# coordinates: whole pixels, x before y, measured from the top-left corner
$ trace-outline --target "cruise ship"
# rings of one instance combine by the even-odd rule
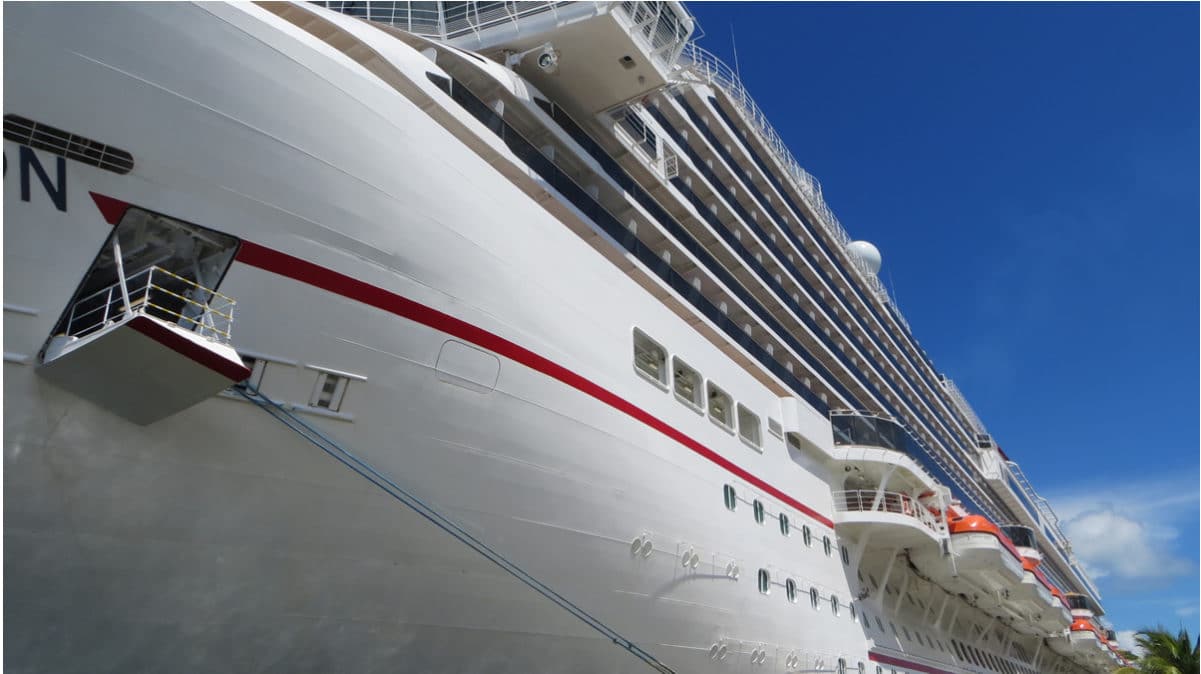
[[[1122,663],[1097,592],[1051,510],[917,340],[877,276],[881,256],[869,242],[853,241],[734,72],[696,43],[697,22],[679,2],[333,2],[310,3],[15,3],[4,6],[4,667],[10,672],[295,672],[1104,673]]]

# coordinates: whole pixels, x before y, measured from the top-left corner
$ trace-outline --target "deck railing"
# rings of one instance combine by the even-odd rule
[[[835,510],[839,512],[886,512],[911,517],[924,525],[939,536],[945,535],[945,524],[917,500],[906,494],[894,492],[884,492],[880,494],[874,490],[846,490],[833,492]]]
[[[77,300],[72,306],[67,318],[66,335],[74,337],[85,336],[128,315],[145,314],[179,325],[204,337],[222,343],[228,343],[232,326],[235,300],[160,267],[152,266],[138,272]]]

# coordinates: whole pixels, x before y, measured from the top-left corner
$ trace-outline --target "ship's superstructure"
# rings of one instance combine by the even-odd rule
[[[178,669],[395,671],[988,672],[1103,672],[1120,661],[1095,586],[1076,560],[1052,510],[1000,448],[952,381],[936,370],[878,278],[880,252],[848,234],[734,73],[693,41],[695,21],[677,2],[331,2],[237,5],[19,5],[7,12],[5,73],[6,665],[40,671]]]

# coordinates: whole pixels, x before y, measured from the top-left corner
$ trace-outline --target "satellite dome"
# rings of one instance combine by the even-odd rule
[[[847,246],[847,250],[850,255],[863,263],[872,274],[876,274],[880,270],[882,262],[882,258],[878,249],[872,243],[865,241],[853,241]]]

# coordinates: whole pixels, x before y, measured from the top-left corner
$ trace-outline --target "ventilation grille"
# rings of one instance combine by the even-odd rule
[[[97,141],[77,135],[15,115],[4,115],[4,138],[8,140],[52,153],[122,175],[130,172],[134,165],[133,157],[129,152],[108,146]]]

